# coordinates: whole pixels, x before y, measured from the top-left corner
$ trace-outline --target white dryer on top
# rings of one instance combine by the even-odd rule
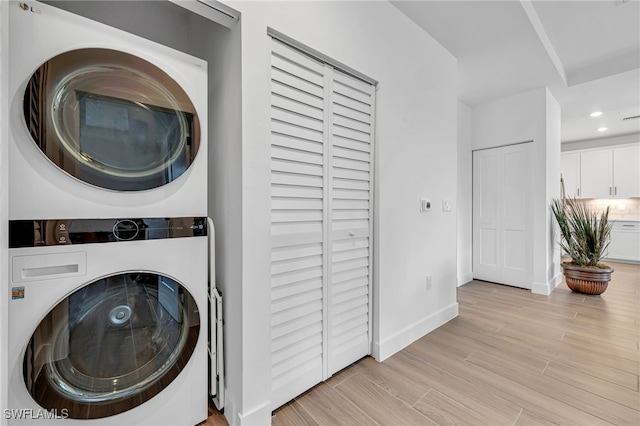
[[[207,62],[117,29],[35,1],[11,1],[9,7],[9,99],[10,103],[9,172],[9,218],[13,220],[113,217],[148,217],[207,216]]]

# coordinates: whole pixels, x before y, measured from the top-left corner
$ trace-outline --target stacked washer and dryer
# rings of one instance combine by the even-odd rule
[[[3,383],[9,399],[5,416],[10,424],[45,424],[192,425],[207,419],[209,387],[216,394],[216,380],[222,379],[220,298],[210,307],[213,278],[213,225],[207,218],[207,62],[40,2],[9,2],[9,100],[10,104],[9,173],[9,278],[8,343],[9,380]],[[212,368],[208,354],[214,356]]]

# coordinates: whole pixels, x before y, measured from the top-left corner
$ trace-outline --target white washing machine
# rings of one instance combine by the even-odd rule
[[[183,217],[179,218],[10,221],[10,283],[8,353],[8,405],[2,414],[9,424],[175,425],[194,425],[206,420],[208,403],[207,349],[208,315],[207,277],[208,269],[208,228],[206,218]]]
[[[207,62],[184,53],[43,3],[11,0],[9,6],[9,78],[8,97],[10,106],[8,159],[9,169],[9,218],[13,220],[86,218],[207,216]]]

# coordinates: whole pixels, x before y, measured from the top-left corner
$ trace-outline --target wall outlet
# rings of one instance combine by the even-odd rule
[[[432,286],[432,277],[431,275],[427,275],[426,278],[426,289],[427,291],[431,290]]]

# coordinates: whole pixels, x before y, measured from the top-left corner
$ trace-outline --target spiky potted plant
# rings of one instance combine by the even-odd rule
[[[561,236],[560,247],[570,257],[572,261],[562,263],[563,273],[568,287],[575,292],[594,295],[602,294],[606,289],[614,271],[611,267],[600,262],[601,258],[605,255],[609,242],[612,225],[608,220],[609,206],[600,215],[575,198],[554,199],[551,206],[552,211],[560,228]]]

